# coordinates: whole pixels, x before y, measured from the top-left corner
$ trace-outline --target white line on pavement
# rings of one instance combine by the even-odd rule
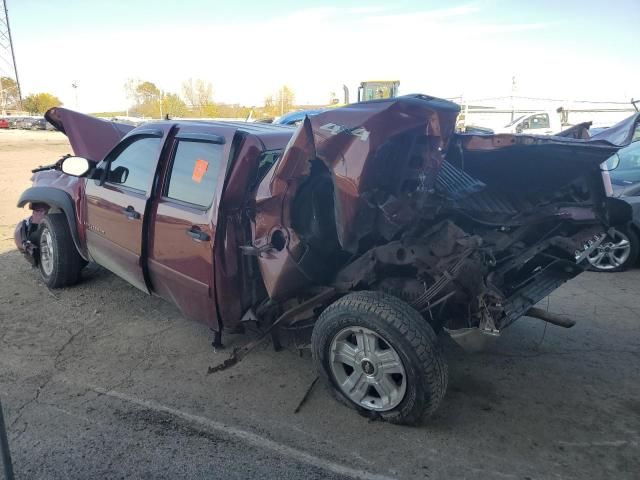
[[[247,443],[308,464],[337,474],[365,480],[393,480],[393,477],[372,473],[362,470],[356,469],[321,458],[303,451],[277,442],[248,431],[212,420],[208,418],[192,414],[166,406],[151,400],[141,399],[127,394],[112,390],[108,390],[98,386],[85,384],[83,386],[97,393],[159,412],[165,413],[204,427],[210,430],[222,433],[239,439]],[[68,380],[67,383],[78,384]]]

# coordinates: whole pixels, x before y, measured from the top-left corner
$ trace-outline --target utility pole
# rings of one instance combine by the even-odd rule
[[[0,11],[0,76],[5,76],[15,79],[19,108],[22,109],[22,95],[15,58],[15,54],[12,39],[7,6],[7,0],[2,0],[2,8]],[[2,109],[4,110],[6,106],[5,104],[7,96],[4,85],[0,85],[0,94],[2,101]]]
[[[517,84],[515,75],[513,76],[512,77],[511,98],[511,122],[515,121],[514,120],[515,114],[515,107],[514,98],[517,88]]]

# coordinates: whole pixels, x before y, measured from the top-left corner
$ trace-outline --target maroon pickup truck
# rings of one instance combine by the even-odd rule
[[[448,335],[466,347],[479,347],[524,314],[566,327],[572,321],[533,307],[538,301],[586,268],[585,259],[601,243],[603,230],[630,220],[629,205],[607,195],[600,164],[630,140],[639,117],[632,117],[596,140],[585,139],[580,127],[560,136],[455,134],[458,105],[421,94],[387,100],[358,103],[307,117],[298,128],[249,123],[167,120],[134,127],[105,121],[60,108],[50,109],[45,118],[69,138],[74,154],[34,171],[33,186],[23,193],[17,206],[31,205],[32,215],[16,227],[16,244],[39,270],[44,283],[54,289],[79,282],[84,264],[94,261],[143,291],[172,301],[186,317],[208,324],[220,342],[223,330],[240,330],[244,322],[254,322],[265,331],[308,327],[311,334],[310,344],[318,373],[338,399],[364,413],[397,423],[414,424],[435,411],[445,395],[448,372],[436,335]]]

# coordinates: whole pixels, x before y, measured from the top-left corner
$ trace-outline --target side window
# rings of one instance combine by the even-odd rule
[[[255,181],[251,187],[251,189],[255,188],[272,168],[278,160],[282,152],[280,151],[270,151],[262,154],[259,160],[259,164]]]
[[[175,151],[166,196],[173,199],[207,208],[211,205],[214,197],[222,158],[223,147],[218,144],[187,140],[180,140]]]
[[[532,129],[549,128],[549,119],[548,114],[537,114],[539,115],[534,115],[531,119],[531,123],[530,128]]]
[[[150,184],[154,173],[156,162],[162,142],[162,138],[154,137],[142,137],[135,140],[112,158],[108,164],[108,171],[106,175],[106,182],[139,190],[146,191]]]

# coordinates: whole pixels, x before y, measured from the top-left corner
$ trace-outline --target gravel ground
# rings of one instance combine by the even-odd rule
[[[213,351],[210,332],[203,326],[183,319],[174,307],[159,299],[148,297],[103,269],[90,265],[83,273],[83,282],[74,288],[48,291],[12,244],[14,223],[27,214],[14,207],[19,193],[29,185],[29,170],[38,164],[49,163],[70,150],[64,136],[53,132],[0,131],[0,386],[17,478],[31,479],[140,478],[378,478],[640,479],[640,270],[614,274],[585,273],[558,290],[541,306],[570,316],[579,322],[570,331],[525,318],[513,325],[484,353],[467,355],[445,340],[451,385],[442,407],[430,422],[414,429],[370,421],[337,404],[322,388],[316,388],[298,414],[293,412],[315,376],[308,355],[299,356],[292,346],[277,354],[266,344],[230,370],[207,376],[207,367],[224,361],[229,350],[250,340],[252,335],[225,337],[226,350]]]

